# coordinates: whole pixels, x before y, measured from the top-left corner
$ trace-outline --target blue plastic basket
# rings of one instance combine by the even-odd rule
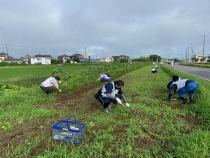
[[[62,120],[58,122],[52,126],[53,130],[52,137],[54,140],[59,140],[65,142],[70,142],[74,144],[80,144],[85,132],[85,124],[80,123],[76,122],[76,117],[74,116],[72,116],[66,119],[67,120]],[[74,119],[74,121],[71,121],[71,119]]]

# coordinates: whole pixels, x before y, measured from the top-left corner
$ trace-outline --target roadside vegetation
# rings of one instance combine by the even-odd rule
[[[174,149],[173,149],[176,156],[183,157],[210,157],[210,131],[209,133],[210,127],[210,95],[209,82],[198,78],[192,75],[182,72],[174,70],[172,70],[165,66],[161,66],[162,70],[171,76],[175,74],[178,75],[183,78],[189,78],[187,79],[197,80],[199,83],[199,89],[196,95],[196,100],[194,104],[183,108],[189,112],[187,113],[191,114],[196,118],[199,123],[200,128],[198,128],[188,135],[180,136],[176,138],[173,140],[174,144]]]
[[[181,65],[192,66],[199,67],[210,68],[210,64],[203,64],[189,63],[178,63]]]
[[[8,121],[10,126],[6,128],[2,128],[0,134],[0,140],[3,145],[8,143],[9,147],[1,147],[1,153],[3,157],[15,157],[19,158],[26,157],[51,158],[68,157],[160,157],[190,157],[210,157],[210,136],[209,132],[210,122],[210,117],[209,113],[210,109],[209,90],[207,87],[209,83],[196,78],[193,76],[172,70],[163,65],[157,74],[150,73],[152,65],[136,64],[132,65],[122,64],[94,65],[86,66],[78,72],[72,73],[61,67],[55,69],[51,72],[55,75],[59,74],[64,81],[63,86],[64,92],[56,98],[57,94],[46,97],[38,88],[39,84],[33,81],[30,87],[7,85],[5,86],[15,86],[11,88],[14,92],[6,102],[1,102],[1,113],[4,117],[0,116],[1,120]],[[98,73],[106,70],[115,78],[119,77],[125,81],[125,85],[124,90],[131,106],[129,109],[118,105],[112,109],[110,114],[104,114],[100,104],[94,99],[94,95],[101,86],[94,81],[98,77]],[[80,145],[72,145],[68,143],[53,141],[51,137],[51,125],[60,119],[64,119],[73,115],[77,116],[78,121],[86,124],[86,131],[84,139]],[[192,105],[182,105],[180,101],[167,101],[167,84],[173,74],[177,74],[180,76],[198,80],[200,84],[200,88],[196,96],[196,102]],[[3,87],[3,98],[11,92],[7,88]],[[21,114],[15,113],[20,108]],[[16,110],[16,103],[19,103]],[[17,96],[18,92],[22,95]],[[21,106],[25,104],[22,110]],[[26,97],[30,97],[29,101]],[[7,114],[11,112],[13,115]],[[20,99],[25,95],[25,98]],[[14,118],[10,119],[11,115]]]

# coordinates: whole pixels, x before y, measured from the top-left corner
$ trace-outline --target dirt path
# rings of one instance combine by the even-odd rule
[[[56,115],[52,117],[40,120],[33,120],[28,122],[24,122],[21,126],[16,126],[11,132],[7,134],[3,133],[0,133],[0,156],[5,154],[6,151],[10,149],[19,145],[27,140],[46,133],[49,135],[52,133],[51,129],[51,125],[65,116],[67,116],[69,111],[71,110],[75,112],[79,109],[80,113],[82,108],[84,112],[90,111],[94,111],[100,109],[100,106],[93,97],[95,93],[99,87],[99,85],[85,85],[87,86],[83,86],[78,90],[77,90],[70,94],[64,93],[59,94],[58,101],[58,102],[53,105],[48,106],[50,105],[43,104],[38,107],[51,108],[61,109],[65,108],[66,113],[61,115]],[[33,155],[37,153],[37,151],[40,152],[40,147],[44,146],[44,142],[40,142],[37,148],[33,150],[32,156]]]

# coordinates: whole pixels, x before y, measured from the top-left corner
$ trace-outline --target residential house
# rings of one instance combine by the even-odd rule
[[[3,53],[0,53],[0,59],[1,63],[2,61],[6,61],[9,60],[9,55],[5,53],[1,52]]]
[[[129,61],[130,59],[130,57],[125,55],[121,55],[119,56],[113,56],[115,62],[116,61],[124,61],[122,60],[126,61]]]
[[[6,61],[7,63],[12,64],[10,63],[17,64],[22,64],[23,62],[24,61],[20,58],[11,58],[10,60]]]
[[[70,56],[71,60],[74,62],[81,62],[85,60],[84,56],[80,54],[74,54]]]
[[[30,64],[31,60],[31,57],[29,55],[25,55],[27,56],[21,57],[22,62],[26,64]]]
[[[203,63],[208,64],[206,63],[210,63],[210,55],[206,55],[208,56],[205,56]]]
[[[57,58],[59,62],[63,63],[70,62],[71,61],[71,57],[68,55],[64,54],[57,57]]]
[[[34,57],[31,57],[31,64],[40,64],[47,65],[51,64],[52,57],[49,55],[45,55],[37,54],[39,55],[35,55]]]
[[[112,57],[105,57],[97,59],[98,62],[110,62],[114,61],[114,58]]]
[[[192,57],[192,61],[196,63],[203,63],[204,59],[204,58],[203,54],[199,53],[197,54],[196,54]]]

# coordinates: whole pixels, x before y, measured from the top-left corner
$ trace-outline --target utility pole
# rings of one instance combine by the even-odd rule
[[[191,47],[191,54],[192,62],[195,60],[194,51],[193,47]]]
[[[86,47],[84,48],[85,50],[85,59],[87,56],[86,52],[87,53],[86,51]]]
[[[203,58],[205,54],[205,36],[204,34],[203,45]]]
[[[191,48],[192,56],[194,56],[194,51],[193,47]]]
[[[7,44],[6,45],[6,53],[8,56],[8,62],[9,60],[9,54]]]
[[[188,53],[186,49],[186,63],[188,60],[187,61],[188,58]]]

